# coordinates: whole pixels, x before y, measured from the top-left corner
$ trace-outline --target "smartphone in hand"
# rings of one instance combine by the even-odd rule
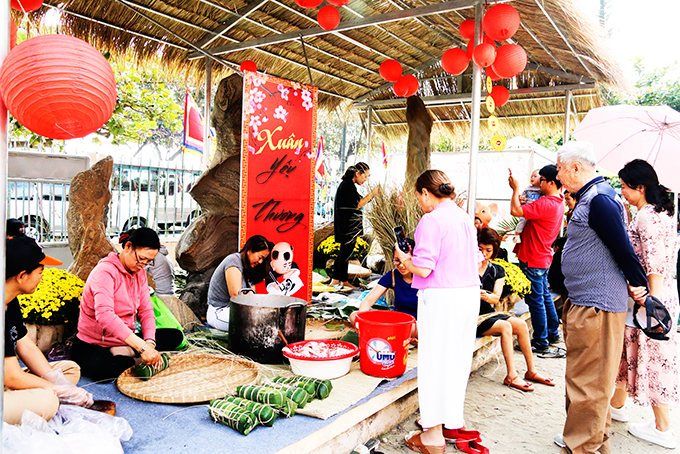
[[[397,241],[398,246],[403,252],[407,253],[411,252],[409,244],[406,242],[406,238],[403,227],[399,225],[395,227],[394,226],[394,230]]]

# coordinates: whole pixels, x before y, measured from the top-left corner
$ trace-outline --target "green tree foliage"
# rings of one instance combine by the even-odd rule
[[[118,97],[113,114],[107,123],[97,133],[112,138],[112,144],[136,144],[140,149],[149,144],[172,149],[178,148],[181,142],[181,134],[183,127],[183,106],[180,106],[183,92],[177,83],[164,81],[161,70],[156,66],[134,67],[116,63],[112,64],[116,78]]]
[[[634,62],[634,67],[637,74],[638,78],[635,84],[637,96],[635,100],[635,104],[648,106],[657,105],[667,105],[680,112],[680,78],[678,75],[679,66],[677,61],[670,65],[660,68],[648,70],[644,64],[643,59],[638,57]]]

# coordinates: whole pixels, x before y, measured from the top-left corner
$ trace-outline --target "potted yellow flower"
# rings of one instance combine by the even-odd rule
[[[59,342],[70,336],[76,331],[79,312],[79,304],[85,283],[78,277],[60,269],[54,268],[46,268],[43,272],[43,277],[36,290],[33,294],[18,296],[23,318],[28,330],[28,334],[44,353],[48,353],[54,343]]]
[[[525,295],[531,292],[531,283],[526,276],[518,266],[501,259],[495,259],[491,261],[497,264],[503,266],[506,274],[505,283],[501,297],[500,306],[496,306],[499,312],[511,310],[517,302],[521,300]]]

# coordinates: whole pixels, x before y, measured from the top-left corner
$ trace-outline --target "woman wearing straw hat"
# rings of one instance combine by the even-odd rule
[[[478,438],[479,432],[464,430],[463,407],[474,347],[476,322],[479,310],[479,291],[477,231],[471,218],[452,200],[455,196],[454,189],[445,173],[438,170],[428,170],[419,176],[415,184],[418,202],[425,213],[419,222],[415,234],[416,247],[408,254],[395,247],[396,256],[414,276],[412,286],[418,289],[418,319],[419,351],[418,370],[421,423],[425,430],[406,436],[406,444],[411,450],[423,453],[439,454],[445,451],[445,439],[458,440],[469,439],[456,446],[468,453],[482,445],[471,446]]]
[[[648,423],[632,423],[628,425],[629,432],[635,436],[670,449],[676,448],[675,436],[670,426],[669,405],[678,405],[678,374],[676,333],[674,328],[668,334],[670,340],[662,341],[649,338],[639,329],[626,326],[623,351],[615,392],[611,400],[611,415],[614,420],[628,422],[628,416],[625,405],[628,394],[632,395],[634,401],[640,405],[652,407],[655,418]],[[622,186],[621,193],[630,204],[637,207],[638,213],[629,225],[628,230],[631,243],[647,275],[650,293],[662,302],[674,320],[678,320],[678,296],[674,281],[674,275],[677,252],[673,202],[667,188],[659,184],[656,172],[648,162],[636,158],[624,166],[619,172]]]
[[[162,362],[159,350],[174,350],[184,340],[181,330],[169,328],[156,330],[155,317],[146,275],[146,267],[153,264],[161,245],[156,231],[148,228],[137,228],[124,233],[119,238],[124,250],[118,254],[113,252],[98,262],[87,279],[81,300],[78,330],[72,348],[72,359],[80,365],[84,375],[95,380],[115,379],[125,370],[141,362],[159,368]],[[141,335],[134,333],[136,319],[141,322]]]

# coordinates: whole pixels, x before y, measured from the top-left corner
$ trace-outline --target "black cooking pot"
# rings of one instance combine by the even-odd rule
[[[277,295],[253,294],[239,294],[230,300],[229,343],[232,352],[249,358],[257,362],[268,364],[275,364],[283,362],[282,348],[287,344],[304,340],[307,302],[298,298]]]

